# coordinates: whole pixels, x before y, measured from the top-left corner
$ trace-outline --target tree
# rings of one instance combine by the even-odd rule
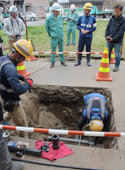
[[[52,6],[54,2],[54,0],[51,0],[50,2],[50,6]]]
[[[110,7],[113,8],[116,4],[121,3],[117,0],[107,0],[107,2],[105,2],[103,6],[105,10],[106,9],[110,9]]]

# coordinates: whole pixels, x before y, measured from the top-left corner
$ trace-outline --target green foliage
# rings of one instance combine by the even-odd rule
[[[55,1],[51,0],[49,4],[51,5],[49,6],[52,6],[54,2]]]

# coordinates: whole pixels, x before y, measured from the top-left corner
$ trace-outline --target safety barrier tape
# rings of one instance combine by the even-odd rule
[[[81,131],[73,130],[75,131],[71,130],[67,130],[51,129],[35,128],[30,127],[14,126],[0,125],[0,129],[16,130],[19,131],[35,132],[42,133],[57,134],[73,135],[91,136],[106,137],[121,137],[125,136],[125,133],[121,132],[105,132],[89,131]]]
[[[47,54],[103,54],[103,52],[33,52],[34,55]]]

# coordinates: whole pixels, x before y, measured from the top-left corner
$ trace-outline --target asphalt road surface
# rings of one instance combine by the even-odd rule
[[[33,21],[29,21],[27,22],[27,26],[34,26],[43,25],[45,23],[45,19],[43,20]]]
[[[43,20],[33,21],[29,21],[27,22],[27,26],[36,26],[45,24],[45,19],[41,19]],[[109,18],[96,18],[97,22],[99,20],[109,20]]]

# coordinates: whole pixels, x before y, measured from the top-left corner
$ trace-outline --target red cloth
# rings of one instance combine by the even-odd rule
[[[44,152],[42,149],[42,156],[40,156],[40,157],[51,160],[52,161],[53,161],[60,158],[67,156],[75,152],[71,151],[73,150],[69,148],[62,142],[60,142],[60,146],[59,149],[55,150],[52,148],[52,142],[47,142],[47,145],[48,143],[50,148],[48,152]],[[37,140],[35,144],[36,149],[40,149],[42,145],[43,146],[44,146],[44,142],[41,140]]]

